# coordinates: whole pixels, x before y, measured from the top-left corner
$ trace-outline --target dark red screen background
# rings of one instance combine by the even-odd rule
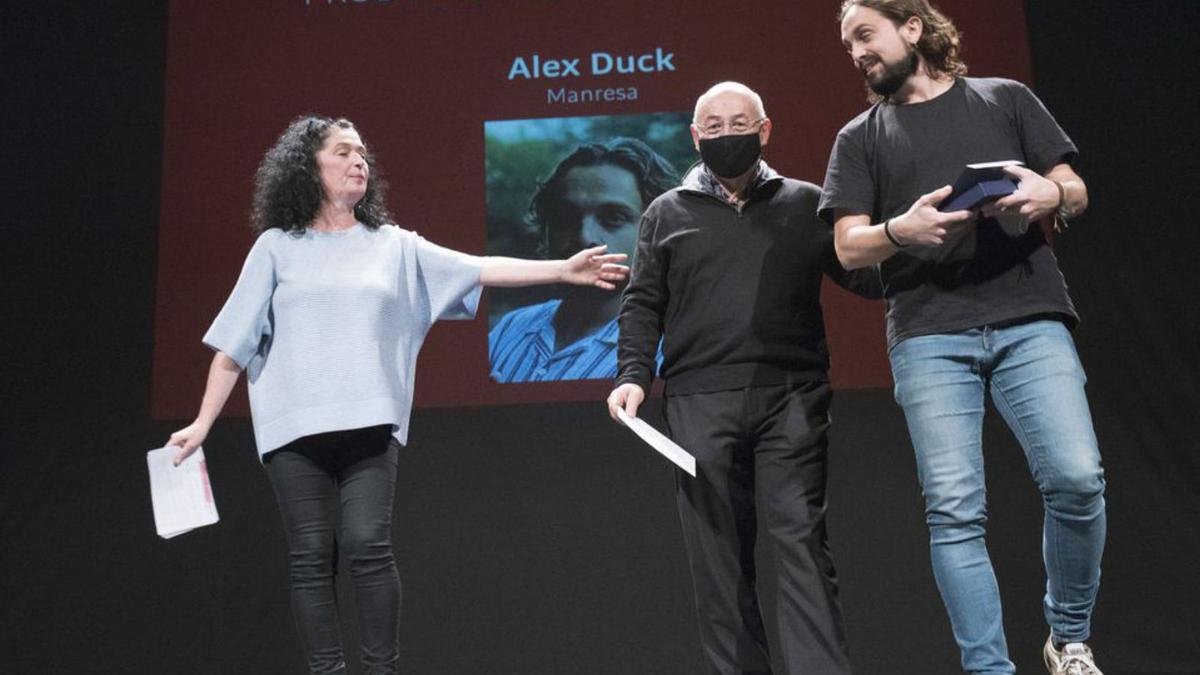
[[[232,287],[253,237],[247,225],[253,174],[260,157],[292,118],[306,112],[348,117],[357,124],[390,185],[388,202],[398,224],[442,245],[481,255],[485,248],[484,121],[691,110],[696,96],[718,80],[739,79],[761,93],[775,127],[765,158],[781,173],[820,184],[836,130],[866,106],[861,80],[841,46],[834,18],[838,2],[760,2],[737,6],[689,2],[487,2],[396,0],[392,2],[287,1],[246,2],[171,3],[167,47],[164,155],[155,330],[153,413],[156,418],[185,418],[195,414],[211,353],[198,342]],[[430,334],[419,360],[416,394],[418,406],[476,405],[604,398],[611,385],[606,381],[503,385],[489,381],[484,310],[475,321],[438,323]],[[824,297],[835,385],[845,388],[890,386],[881,305],[857,299],[827,283]],[[967,37],[972,72],[1030,81],[1029,54],[1022,3],[940,2]],[[652,53],[657,47],[674,54],[675,72],[596,76],[587,73],[590,53],[601,51],[616,55]],[[511,81],[506,78],[515,57],[580,58],[582,77]],[[638,100],[571,104],[547,103],[546,88],[636,87]],[[240,386],[227,412],[246,414],[244,388]]]

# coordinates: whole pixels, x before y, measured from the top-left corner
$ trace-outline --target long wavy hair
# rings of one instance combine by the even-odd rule
[[[961,57],[963,50],[959,32],[951,20],[927,0],[844,0],[838,15],[839,24],[850,9],[859,6],[875,10],[888,18],[898,27],[916,15],[923,23],[923,31],[915,47],[924,60],[929,75],[936,79],[944,75],[954,78],[966,76],[968,67]],[[873,104],[883,98],[868,89],[868,97]]]
[[[306,115],[295,119],[265,154],[256,172],[250,223],[258,233],[273,228],[299,234],[304,232],[317,215],[325,197],[317,161],[317,154],[334,128],[354,129],[353,123],[346,119]],[[363,197],[354,208],[355,217],[368,228],[374,229],[391,221],[384,200],[385,184],[378,174],[373,157],[368,150],[366,159],[369,169],[367,187]]]
[[[550,223],[548,217],[554,206],[562,197],[562,181],[572,168],[605,165],[610,165],[627,170],[635,177],[644,209],[657,197],[678,184],[678,175],[672,164],[640,139],[625,137],[615,137],[603,143],[589,143],[581,145],[560,161],[549,175],[539,183],[537,190],[531,199],[526,216],[526,223],[539,229],[541,233],[540,252],[543,256],[549,255]]]

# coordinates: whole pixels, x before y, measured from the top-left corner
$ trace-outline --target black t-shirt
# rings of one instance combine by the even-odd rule
[[[1039,174],[1076,157],[1076,147],[1037,98],[1022,83],[998,78],[960,78],[950,89],[932,100],[905,105],[880,102],[851,121],[839,132],[828,166],[818,213],[832,225],[836,208],[871,216],[873,223],[904,214],[919,197],[953,182],[966,164],[1016,159]],[[1009,237],[994,219],[983,219],[960,241],[940,247],[909,246],[880,264],[887,309],[888,349],[909,337],[954,331],[1038,315],[1058,315],[1072,327],[1078,320],[1056,260],[1040,227],[1033,225],[1021,236]]]

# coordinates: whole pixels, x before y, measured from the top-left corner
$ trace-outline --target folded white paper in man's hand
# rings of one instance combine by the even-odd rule
[[[178,466],[174,466],[173,459],[180,449],[175,445],[147,451],[147,461],[150,479],[151,496],[156,529],[159,536],[168,539],[202,526],[217,523],[219,519],[207,472],[203,450],[199,448]]]
[[[622,409],[617,409],[618,417],[622,423],[635,432],[639,437],[653,448],[692,476],[696,476],[695,460],[693,456],[653,427],[639,418],[631,417]]]

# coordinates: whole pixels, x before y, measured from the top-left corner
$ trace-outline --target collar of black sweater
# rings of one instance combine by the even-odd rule
[[[730,203],[728,192],[720,182],[702,162],[697,162],[690,167],[682,180],[680,189],[686,191],[700,193],[717,199],[723,202]],[[749,181],[743,196],[743,204],[753,198],[754,194],[760,191],[764,185],[782,181],[783,177],[767,165],[765,161],[760,159],[754,177]]]

